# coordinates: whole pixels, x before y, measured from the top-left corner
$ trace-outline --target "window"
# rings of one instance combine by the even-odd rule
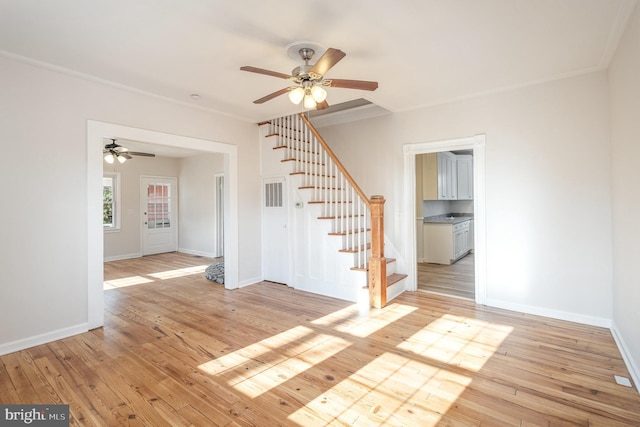
[[[149,229],[169,228],[171,225],[171,220],[170,201],[171,197],[170,190],[170,184],[156,183],[158,184],[152,183],[147,186],[147,208],[148,216],[147,223]]]
[[[120,177],[119,173],[112,173],[103,175],[103,226],[105,231],[110,230],[120,230]]]

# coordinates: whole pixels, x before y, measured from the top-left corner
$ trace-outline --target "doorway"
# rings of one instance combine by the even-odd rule
[[[234,289],[239,287],[238,278],[238,171],[237,146],[225,143],[188,137],[92,120],[87,120],[87,275],[88,329],[94,329],[104,325],[103,264],[104,255],[103,248],[104,239],[102,219],[103,201],[102,197],[103,181],[103,138],[116,137],[172,147],[181,147],[198,151],[222,154],[224,158],[225,192],[224,218],[225,285],[225,289]]]
[[[486,289],[485,206],[485,136],[480,134],[475,136],[446,140],[408,144],[404,146],[404,185],[406,189],[404,207],[406,231],[405,252],[407,259],[408,273],[407,290],[412,291],[418,290],[418,266],[417,249],[418,241],[417,237],[418,225],[416,204],[417,200],[416,175],[416,156],[429,153],[448,152],[459,150],[472,150],[473,158],[473,215],[474,223],[472,235],[474,252],[473,257],[473,285],[476,303],[484,304],[486,297]]]
[[[475,300],[474,256],[473,251],[473,222],[474,218],[473,201],[473,150],[441,151],[416,155],[416,220],[417,290]]]

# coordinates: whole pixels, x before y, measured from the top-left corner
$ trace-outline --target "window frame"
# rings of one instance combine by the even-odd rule
[[[103,178],[111,178],[113,181],[112,191],[113,191],[112,203],[113,217],[113,225],[105,225],[103,221],[103,231],[106,233],[115,232],[119,232],[121,228],[121,177],[120,172],[103,172]],[[103,182],[103,192],[104,190],[104,180]],[[104,197],[103,199],[103,206],[104,204]]]

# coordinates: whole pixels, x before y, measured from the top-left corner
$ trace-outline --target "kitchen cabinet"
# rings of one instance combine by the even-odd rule
[[[473,156],[469,155],[456,155],[457,179],[457,200],[473,200]]]
[[[421,155],[422,165],[422,200],[457,200],[457,159],[455,154],[448,152],[439,152],[437,153],[430,153]]]
[[[453,226],[453,260],[457,260],[468,252],[470,248],[469,241],[470,243],[469,234],[469,220],[464,222]]]
[[[424,261],[429,263],[446,264],[451,264],[467,254],[471,250],[470,227],[470,221],[466,220],[455,224],[451,223],[424,223]]]

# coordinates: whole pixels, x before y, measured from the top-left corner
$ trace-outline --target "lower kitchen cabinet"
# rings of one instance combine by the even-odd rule
[[[456,224],[438,223],[428,223],[424,224],[424,260],[429,263],[446,264],[451,264],[467,254],[471,249],[470,221],[468,220]]]

